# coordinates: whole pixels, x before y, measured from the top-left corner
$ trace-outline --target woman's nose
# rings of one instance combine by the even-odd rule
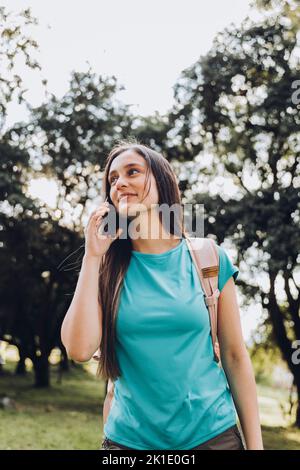
[[[122,187],[123,186],[127,186],[127,182],[125,177],[119,177],[115,185],[116,189],[118,189]]]

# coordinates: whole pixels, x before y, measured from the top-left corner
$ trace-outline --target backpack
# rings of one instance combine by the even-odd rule
[[[218,300],[220,293],[218,287],[219,257],[217,247],[213,239],[209,238],[191,238],[186,235],[185,239],[193,262],[197,271],[204,294],[204,299],[208,310],[210,322],[211,336],[215,361],[221,366],[219,345],[217,339],[217,316]],[[111,403],[114,395],[114,382],[108,379],[106,395],[103,406],[103,423],[105,423],[109,412]],[[93,357],[94,360],[99,360],[100,349],[99,348]]]

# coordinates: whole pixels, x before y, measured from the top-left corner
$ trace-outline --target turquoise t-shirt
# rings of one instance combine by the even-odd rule
[[[184,237],[176,247],[160,254],[149,254],[133,251],[122,289],[116,324],[116,352],[121,372],[121,376],[114,382],[115,386],[114,396],[108,418],[104,426],[104,434],[110,439],[131,448],[144,450],[163,449],[188,450],[218,435],[236,423],[236,411],[225,373],[214,360],[210,329],[209,314],[204,301],[204,295],[196,269],[190,255]],[[217,244],[220,260],[218,287],[220,292],[231,275],[236,279],[239,271],[232,263],[224,249]]]

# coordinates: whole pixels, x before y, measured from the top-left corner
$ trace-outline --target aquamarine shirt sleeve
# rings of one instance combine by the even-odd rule
[[[229,256],[223,247],[217,245],[218,250],[219,254],[219,269],[218,288],[220,292],[221,292],[223,288],[231,276],[233,276],[235,282],[239,273],[239,269],[233,264]]]

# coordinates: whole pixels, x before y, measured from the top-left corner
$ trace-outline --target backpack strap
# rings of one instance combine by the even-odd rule
[[[214,353],[214,359],[218,364],[220,361],[220,356],[219,345],[217,339],[217,318],[218,300],[220,293],[218,287],[219,257],[217,247],[213,239],[209,238],[193,238],[186,236],[186,240],[189,250],[200,280],[204,294],[204,299],[209,313],[212,341]]]

